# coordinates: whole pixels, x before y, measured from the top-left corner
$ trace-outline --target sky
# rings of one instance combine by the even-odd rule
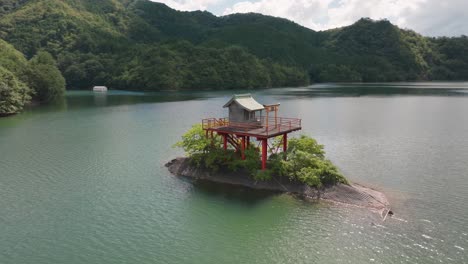
[[[306,27],[316,30],[323,30],[350,25],[362,17],[368,17],[374,19],[387,19],[402,28],[410,29],[427,36],[451,36],[468,35],[468,0],[151,0],[157,2],[161,2],[175,9],[184,11],[205,10],[219,16],[235,13],[242,13],[253,12],[286,18]]]

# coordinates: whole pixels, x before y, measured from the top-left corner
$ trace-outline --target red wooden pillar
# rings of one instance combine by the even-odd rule
[[[263,139],[262,140],[262,170],[266,170],[267,153],[267,139],[265,138]]]
[[[241,156],[242,160],[245,160],[245,154],[246,144],[246,140],[245,136],[242,136],[241,139]]]
[[[222,134],[223,136],[223,146],[224,150],[227,150],[227,134]]]
[[[213,131],[211,131],[211,137],[213,140]]]
[[[283,134],[283,152],[286,153],[287,149],[287,133]]]
[[[247,144],[246,148],[249,148],[250,144],[250,136],[247,136],[247,143],[245,144]]]
[[[208,139],[208,135],[209,131],[207,129],[206,131],[206,136]]]

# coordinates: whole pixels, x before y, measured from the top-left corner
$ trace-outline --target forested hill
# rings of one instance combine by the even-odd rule
[[[464,36],[455,38],[428,38],[409,30],[402,30],[387,21],[377,21],[362,19],[350,26],[326,31],[316,32],[285,19],[255,14],[240,14],[218,17],[208,12],[181,12],[172,9],[163,4],[142,0],[0,0],[0,38],[12,45],[28,59],[43,50],[51,54],[65,79],[69,89],[88,89],[94,85],[105,85],[112,88],[141,90],[214,89],[250,88],[305,85],[310,82],[351,81],[458,80],[468,80],[468,38]]]

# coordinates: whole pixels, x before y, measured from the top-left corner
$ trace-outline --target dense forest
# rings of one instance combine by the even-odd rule
[[[14,47],[0,39],[0,116],[20,112],[25,104],[29,103],[32,98],[39,102],[47,102],[52,101],[62,96],[65,90],[65,80],[60,72],[52,55],[45,51],[38,51],[28,62],[21,52],[17,51]]]
[[[314,31],[285,19],[257,14],[236,14],[218,17],[208,12],[183,12],[174,10],[163,4],[142,0],[0,0],[0,113],[18,112],[27,101],[50,101],[62,95],[66,85],[67,89],[88,89],[95,85],[105,85],[113,89],[143,90],[210,89],[254,88],[307,85],[311,82],[357,82],[421,80],[468,80],[468,40],[467,36],[434,38],[424,37],[410,30],[399,29],[386,20],[376,21],[364,18],[349,26],[326,31]]]

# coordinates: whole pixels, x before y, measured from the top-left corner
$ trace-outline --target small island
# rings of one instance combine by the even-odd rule
[[[305,135],[288,139],[288,134],[302,129],[300,119],[278,117],[279,104],[267,105],[260,104],[249,94],[235,95],[223,106],[229,109],[229,118],[213,118],[203,119],[202,124],[196,124],[189,130],[175,146],[183,148],[188,156],[174,159],[166,164],[170,172],[175,175],[200,180],[247,187],[248,188],[290,193],[309,199],[329,201],[339,204],[367,208],[378,212],[384,217],[391,212],[389,203],[383,193],[361,185],[352,183],[343,176],[335,165],[325,157],[324,146],[317,143],[315,139]]]

